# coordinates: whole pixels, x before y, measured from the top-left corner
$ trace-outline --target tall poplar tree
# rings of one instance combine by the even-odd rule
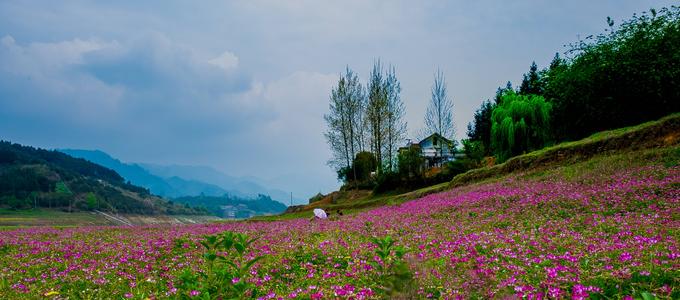
[[[381,174],[383,167],[383,148],[385,144],[386,136],[385,132],[387,113],[387,92],[385,88],[383,73],[381,62],[378,59],[374,64],[371,72],[369,76],[369,81],[367,86],[368,100],[366,113],[371,149],[375,156],[378,165],[376,170],[377,174]]]
[[[337,87],[332,90],[330,98],[329,113],[324,116],[327,126],[327,130],[324,134],[333,154],[333,158],[328,163],[338,171],[351,169],[353,159],[355,155],[363,149],[364,139],[365,141],[362,116],[365,104],[365,94],[357,75],[348,66],[344,74],[340,76]]]
[[[434,83],[431,90],[431,98],[426,111],[425,120],[425,126],[429,133],[437,133],[446,138],[453,140],[455,133],[455,126],[453,120],[453,100],[448,96],[445,78],[442,72],[439,69],[435,74]]]

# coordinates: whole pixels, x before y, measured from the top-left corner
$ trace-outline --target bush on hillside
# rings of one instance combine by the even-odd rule
[[[609,27],[608,33],[595,36],[571,45],[570,53],[575,56],[570,60],[555,62],[545,77],[546,85],[545,97],[553,104],[553,121],[554,134],[559,141],[580,139],[598,131],[628,126],[660,118],[671,112],[680,111],[680,90],[677,86],[680,82],[680,7],[673,6],[634,16],[616,28],[612,20],[608,20]]]

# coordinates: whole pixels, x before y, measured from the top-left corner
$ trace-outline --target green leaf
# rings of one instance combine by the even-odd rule
[[[204,256],[208,261],[214,261],[217,257],[218,256],[214,253],[205,253]]]
[[[246,247],[241,243],[235,243],[234,246],[235,249],[237,250],[239,254],[243,254],[244,250],[245,252]]]
[[[207,241],[200,241],[200,244],[204,246],[206,249],[210,249],[210,246],[205,242]]]
[[[654,300],[658,298],[654,296],[654,295],[650,293],[645,291],[646,292],[641,292],[640,294],[644,300]]]
[[[236,270],[238,270],[238,266],[233,262],[229,261],[226,261],[226,265],[227,264],[232,267]]]
[[[260,238],[258,237],[256,238],[251,239],[246,242],[246,246],[249,246],[254,242]]]
[[[241,270],[241,273],[245,273],[256,263],[264,257],[262,256],[258,256],[248,261]]]

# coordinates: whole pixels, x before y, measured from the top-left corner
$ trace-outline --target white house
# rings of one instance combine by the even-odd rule
[[[440,167],[445,163],[449,161],[453,161],[455,158],[454,143],[450,140],[437,133],[435,133],[416,143],[411,143],[405,147],[400,148],[400,151],[407,150],[411,147],[416,147],[420,149],[421,155],[425,160],[425,168]]]

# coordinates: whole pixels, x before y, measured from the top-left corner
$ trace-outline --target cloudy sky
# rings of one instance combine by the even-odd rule
[[[339,186],[334,173],[325,163],[331,156],[322,134],[324,130],[323,115],[328,110],[328,94],[347,64],[365,78],[374,59],[395,65],[407,111],[406,115],[410,134],[420,129],[435,69],[444,71],[454,103],[458,138],[463,137],[474,110],[508,80],[518,84],[533,59],[543,68],[557,52],[564,52],[564,45],[603,31],[607,15],[619,23],[637,12],[671,5],[674,1],[613,0],[609,1],[316,1],[108,1],[0,1],[0,139],[47,148],[100,149],[126,162],[195,165],[206,165],[236,176],[258,176],[303,198],[320,191],[325,193]]]

